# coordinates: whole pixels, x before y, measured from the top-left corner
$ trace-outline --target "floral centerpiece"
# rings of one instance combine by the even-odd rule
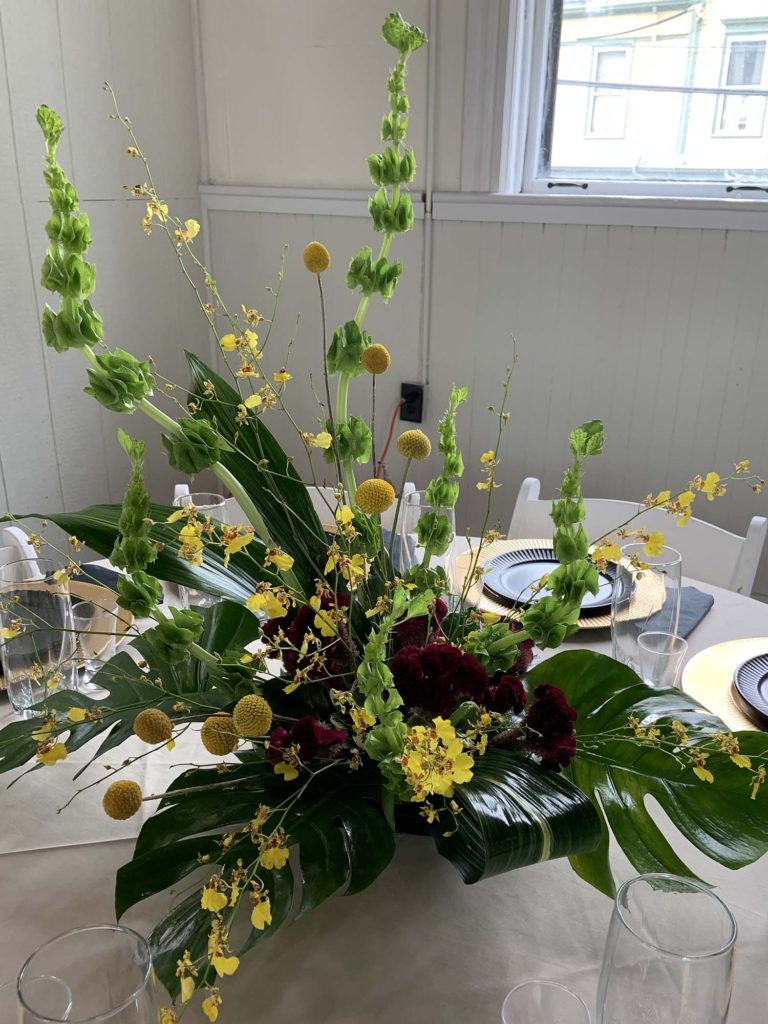
[[[418,521],[419,564],[405,570],[393,560],[401,496],[374,470],[372,425],[347,411],[351,382],[374,382],[390,365],[389,351],[364,330],[369,304],[392,299],[404,266],[389,256],[397,235],[413,227],[414,152],[405,147],[409,105],[405,88],[408,60],[426,41],[421,30],[390,14],[382,31],[397,58],[387,81],[389,106],[381,125],[382,151],[367,159],[375,192],[368,203],[380,253],[364,247],[350,260],[345,279],[359,299],[354,316],[331,333],[326,330],[323,280],[332,260],[324,244],[311,240],[304,251],[304,265],[317,280],[325,374],[319,430],[295,422],[286,405],[292,374],[281,362],[270,366],[274,310],[268,319],[250,305],[232,313],[195,251],[198,222],[174,216],[158,191],[130,122],[116,107],[114,116],[130,135],[129,155],[144,165],[147,180],[129,190],[146,204],[142,228],[164,234],[225,357],[227,377],[189,353],[190,385],[160,388],[175,405],[171,416],[152,401],[158,373],[153,362],[107,344],[101,319],[90,302],[95,283],[88,218],[55,154],[64,126],[53,110],[40,107],[51,212],[42,282],[60,301],[41,317],[45,342],[58,351],[79,349],[87,362],[88,394],[113,412],[146,414],[159,424],[171,468],[191,476],[210,469],[238,502],[244,521],[224,526],[190,505],[180,509],[152,504],[142,478],[143,443],[119,433],[132,470],[122,505],[39,515],[65,529],[75,550],[86,543],[125,571],[118,585],[119,606],[156,622],[100,670],[96,680],[109,694],[103,701],[51,685],[35,719],[10,724],[0,734],[0,769],[44,768],[97,739],[96,759],[136,735],[152,754],[190,731],[198,733],[200,765],[182,771],[163,794],[145,794],[130,776],[135,757],[108,773],[103,808],[114,819],[128,819],[150,800],[158,806],[141,828],[132,861],[118,871],[116,913],[204,869],[201,884],[169,910],[150,937],[157,969],[174,1002],[161,1015],[170,1024],[200,988],[205,1014],[214,1022],[222,1002],[220,980],[237,969],[244,952],[279,929],[290,912],[298,872],[303,915],[336,893],[354,894],[372,883],[393,857],[398,830],[422,832],[469,882],[549,858],[568,857],[578,875],[610,895],[609,830],[638,870],[688,871],[658,831],[643,802],[653,795],[687,839],[719,862],[739,868],[767,852],[768,832],[754,802],[766,777],[764,741],[757,733],[734,734],[681,691],[651,691],[627,668],[603,656],[572,649],[531,668],[534,648],[555,648],[576,631],[582,599],[597,590],[599,566],[620,556],[614,535],[590,548],[580,485],[586,462],[604,450],[600,421],[577,427],[568,438],[571,462],[552,510],[554,548],[559,564],[519,620],[478,613],[465,599],[482,572],[481,553],[499,535],[490,525],[511,371],[495,414],[496,445],[482,456],[476,487],[488,494],[487,516],[462,592],[452,596],[440,559],[453,541],[450,520],[464,469],[456,431],[467,389],[454,387],[438,430],[440,470],[426,489],[430,511]],[[289,417],[316,484],[319,458],[336,486],[325,517],[317,516],[306,486],[267,424],[279,412]],[[715,498],[737,477],[761,485],[740,462],[729,476],[706,475],[645,501],[684,525],[698,495]],[[159,607],[162,579],[222,598],[208,611]],[[397,442],[405,481],[411,461],[429,457],[433,443],[418,429],[404,431]],[[10,645],[31,626],[11,616],[1,641]],[[232,926],[241,915],[248,922],[246,941],[235,947]],[[71,551],[60,580],[81,571]],[[664,537],[640,533],[651,554]],[[389,537],[379,517],[395,506]]]

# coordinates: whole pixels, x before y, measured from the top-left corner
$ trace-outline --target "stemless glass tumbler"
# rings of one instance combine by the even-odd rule
[[[22,968],[17,981],[20,1020],[25,1024],[58,1024],[65,1021],[74,1024],[154,1024],[159,1020],[159,1006],[149,947],[139,934],[122,926],[104,925],[73,930],[51,940],[30,956]],[[62,988],[68,992],[71,1005],[63,1009],[63,1015],[52,1012],[53,997],[58,996],[60,1004]],[[59,991],[53,990],[50,981],[53,977],[59,984]],[[46,985],[41,984],[41,978],[50,979]]]
[[[71,603],[66,581],[56,582],[54,575],[58,567],[53,561],[41,558],[20,560],[0,566],[0,657],[6,687],[13,710],[22,717],[32,717],[36,712],[30,710],[51,692],[61,688],[77,689],[75,649]]]
[[[404,572],[420,564],[428,551],[434,556],[430,563],[433,568],[441,567],[445,570],[452,594],[456,592],[456,573],[455,556],[456,542],[454,509],[434,507],[426,503],[426,491],[416,491],[404,495],[399,515],[399,547],[393,552],[396,572]],[[440,531],[444,529],[442,517],[446,517],[450,533],[450,539],[446,549],[445,540]]]
[[[726,1024],[733,982],[734,952],[737,930],[735,919],[723,901],[703,885],[687,879],[666,874],[646,874],[624,883],[619,889],[608,934],[597,996],[598,1024]]]
[[[221,495],[210,492],[197,492],[178,495],[173,502],[174,506],[181,508],[193,506],[202,517],[208,516],[214,522],[228,524],[228,517],[226,499]],[[180,601],[183,608],[209,608],[221,601],[219,597],[179,585],[178,586]]]
[[[657,556],[648,555],[642,542],[623,545],[612,595],[611,622],[614,659],[627,665],[639,674],[641,670],[638,640],[641,633],[652,631],[677,634],[679,621],[682,574],[682,558],[677,550],[665,546]]]
[[[517,986],[508,993],[502,1008],[502,1024],[590,1024],[590,1015],[583,1001],[568,989],[558,984],[540,981],[529,981]]]

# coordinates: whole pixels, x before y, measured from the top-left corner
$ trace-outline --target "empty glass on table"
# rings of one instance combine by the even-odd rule
[[[415,491],[404,495],[399,513],[397,545],[393,552],[394,569],[401,573],[421,564],[428,553],[431,557],[430,567],[444,569],[453,595],[457,590],[456,567],[457,546],[455,524],[455,510],[428,504],[425,491]]]
[[[654,689],[677,687],[683,660],[689,647],[686,640],[674,634],[663,632],[651,631],[642,633],[638,638],[641,678]]]
[[[72,611],[67,581],[57,582],[54,575],[59,567],[51,559],[21,559],[0,567],[0,654],[5,684],[13,711],[22,717],[30,717],[38,713],[30,709],[52,692],[59,689],[77,689],[77,680]]]
[[[618,891],[607,939],[597,996],[598,1024],[726,1024],[733,982],[734,952],[737,930],[734,917],[724,902],[703,884],[669,874],[646,874],[624,883]]]
[[[518,985],[508,993],[502,1008],[502,1024],[590,1024],[590,1014],[584,1002],[575,994],[565,987],[555,983],[540,981],[530,981]]]
[[[197,492],[178,495],[173,502],[174,506],[178,508],[186,508],[193,505],[200,518],[210,517],[213,522],[224,524],[229,524],[226,500],[223,496],[212,492]],[[220,597],[180,585],[178,585],[181,608],[209,608],[221,601]]]
[[[682,575],[682,559],[680,553],[671,547],[664,546],[658,555],[648,555],[642,542],[623,545],[612,595],[611,624],[614,658],[641,674],[639,640],[640,633],[657,632],[677,634],[679,622]]]
[[[99,690],[98,686],[90,682],[103,665],[113,657],[115,650],[115,638],[116,616],[115,611],[95,601],[78,601],[72,605],[73,625],[75,630],[80,688],[84,690]]]
[[[24,1024],[56,1024],[67,1021],[71,1024],[156,1024],[159,1018],[157,986],[148,945],[138,933],[119,925],[101,925],[73,930],[52,939],[29,957],[18,976],[18,997],[22,1012],[20,1019]],[[61,1016],[51,1012],[52,986],[41,986],[40,978],[57,979],[71,995],[71,1006]]]
[[[46,1015],[42,1020],[69,1021],[72,1005],[71,993],[61,978],[42,976],[30,980],[29,987],[31,997],[40,1008],[40,1012]],[[13,980],[0,984],[0,1021],[4,1024],[26,1024],[31,1020],[19,1001],[17,981]]]

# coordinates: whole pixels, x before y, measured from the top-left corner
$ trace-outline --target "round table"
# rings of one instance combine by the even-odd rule
[[[466,887],[451,865],[438,856],[430,839],[400,837],[394,861],[369,889],[351,898],[334,897],[245,956],[237,974],[223,984],[222,1024],[300,1024],[438,1024],[498,1024],[504,994],[518,982],[535,977],[563,981],[592,1003],[612,902],[578,879],[565,861],[554,861],[509,873]],[[56,809],[71,792],[74,757],[33,774],[3,794],[0,813],[0,879],[5,927],[0,932],[0,982],[14,976],[26,956],[48,938],[68,928],[113,920],[113,882],[116,869],[130,857],[136,824],[110,822],[100,811],[101,788],[90,791],[57,817]],[[665,822],[661,822],[683,859],[718,890],[736,913],[740,929],[735,990],[729,1024],[754,1024],[764,1016],[768,985],[764,966],[768,937],[768,860],[733,873],[705,859]],[[715,597],[714,607],[689,638],[689,655],[723,640],[768,635],[768,605],[709,585],[695,584]],[[128,914],[125,922],[147,934],[169,900],[167,896],[145,902]],[[609,635],[584,632],[566,645],[610,653]],[[174,764],[185,759],[179,748],[150,771],[164,773],[159,785],[166,786]],[[635,873],[618,850],[614,859],[618,879]],[[206,1024],[197,1005],[184,1015],[185,1024]],[[10,717],[3,707],[0,722]]]

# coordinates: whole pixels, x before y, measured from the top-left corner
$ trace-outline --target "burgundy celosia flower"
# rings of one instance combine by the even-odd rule
[[[527,693],[524,683],[518,678],[510,674],[506,674],[501,676],[496,685],[489,686],[483,703],[487,710],[503,713],[511,711],[515,714],[520,714],[526,706],[527,700]]]
[[[286,671],[292,678],[298,670],[307,666],[316,648],[310,645],[308,656],[302,657],[299,653],[307,631],[312,630],[317,636],[319,631],[313,626],[317,612],[306,604],[289,613],[287,617],[269,620],[262,626],[262,633],[273,646],[282,659]],[[338,677],[352,672],[346,623],[339,623],[339,638],[331,643],[323,637],[324,666],[315,671],[309,671],[308,679],[318,678],[326,687],[338,686]],[[349,596],[341,593],[334,595],[328,592],[321,596],[321,609],[348,608]],[[280,629],[285,634],[285,641],[277,640]]]
[[[393,656],[389,664],[396,687],[405,702],[408,711],[422,713],[425,717],[450,716],[459,704],[465,701],[473,701],[482,705],[489,681],[487,673],[475,657],[447,644],[429,644],[423,647],[411,645],[404,647]]]
[[[523,722],[526,729],[526,748],[540,756],[544,766],[556,770],[569,765],[576,752],[576,740],[573,724],[577,718],[577,712],[568,702],[564,694],[559,688],[546,684],[536,687],[533,693],[534,701],[528,707]]]
[[[395,625],[391,634],[394,645],[396,651],[404,647],[413,645],[423,647],[429,643],[433,643],[442,632],[440,627],[448,611],[447,605],[442,599],[437,598],[432,607],[430,615],[418,616]]]
[[[312,716],[304,716],[295,723],[289,733],[281,725],[272,730],[269,739],[270,745],[267,751],[267,758],[273,765],[283,760],[279,750],[294,745],[299,748],[299,756],[302,761],[307,761],[323,753],[327,753],[329,747],[345,742],[346,734],[342,729],[323,725]]]

